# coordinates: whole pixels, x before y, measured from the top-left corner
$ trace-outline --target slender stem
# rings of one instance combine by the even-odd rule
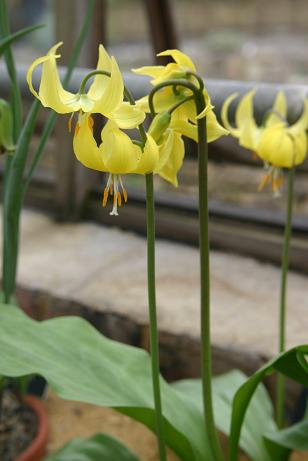
[[[208,217],[208,180],[207,176],[208,164],[208,152],[206,130],[206,117],[198,119],[198,169],[199,191],[199,235],[200,257],[201,309],[201,358],[202,388],[204,411],[206,433],[211,448],[212,456],[215,461],[222,461],[224,458],[217,432],[215,426],[212,393],[212,362],[211,341],[210,318],[210,273],[209,250]],[[196,100],[196,105],[197,113],[200,113],[205,107],[205,100],[202,92],[198,92],[198,97]]]
[[[287,278],[289,262],[289,256],[290,242],[292,230],[292,215],[293,207],[294,185],[295,168],[291,167],[288,173],[287,209],[283,248],[282,257],[281,284],[280,285],[280,301],[279,324],[279,352],[283,352],[285,350],[286,342],[286,298]],[[278,427],[281,428],[284,426],[284,415],[285,393],[285,377],[279,373],[277,376],[276,403],[276,418]]]
[[[155,408],[156,427],[156,431],[160,461],[167,461],[165,440],[164,433],[164,423],[162,409],[160,385],[159,356],[159,344],[157,322],[156,295],[155,270],[155,210],[154,197],[153,174],[146,174],[146,209],[147,231],[147,268],[148,290],[149,321],[150,327],[150,350],[154,404]],[[138,127],[143,148],[147,139],[146,132],[142,123]],[[135,103],[133,95],[126,89],[125,94],[130,103],[134,105]]]
[[[153,174],[146,174],[146,205],[147,227],[147,263],[148,285],[148,296],[150,327],[150,344],[151,354],[152,376],[156,422],[156,429],[160,459],[160,461],[167,461],[164,435],[164,423],[162,414],[162,410],[159,375],[159,348],[157,324],[156,301],[155,276],[155,212],[154,205],[153,182]]]

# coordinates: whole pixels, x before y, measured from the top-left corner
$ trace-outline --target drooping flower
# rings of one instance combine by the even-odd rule
[[[303,110],[298,120],[294,124],[289,125],[286,118],[287,114],[287,105],[284,93],[280,91],[276,97],[273,106],[266,114],[262,125],[258,126],[254,117],[253,110],[253,100],[256,90],[251,90],[241,100],[237,107],[235,114],[235,128],[230,124],[228,116],[229,107],[231,103],[237,96],[237,94],[230,95],[225,101],[222,108],[222,119],[224,124],[233,136],[239,139],[239,144],[246,148],[251,150],[265,162],[266,173],[261,182],[259,189],[262,189],[266,184],[271,183],[274,193],[278,195],[280,187],[283,182],[282,168],[291,168],[303,162],[307,153],[307,139],[306,130],[308,126],[308,100],[304,99],[304,105]]]
[[[132,141],[126,133],[119,129],[115,122],[108,120],[101,133],[101,142],[98,146],[93,135],[93,119],[91,115],[87,114],[80,114],[75,130],[73,145],[74,151],[77,158],[82,164],[89,168],[99,171],[109,173],[107,184],[104,190],[103,201],[103,206],[106,206],[109,194],[113,196],[113,208],[111,214],[118,215],[118,206],[127,201],[127,193],[123,184],[122,175],[129,174],[138,174],[159,173],[169,181],[176,184],[176,166],[181,167],[181,152],[176,148],[179,140],[179,136],[174,136],[172,131],[165,132],[159,144],[156,142],[149,132],[147,138],[144,148]]]
[[[144,112],[139,107],[123,102],[124,82],[119,67],[114,57],[110,57],[102,45],[99,46],[99,56],[96,71],[102,71],[111,75],[95,75],[93,80],[87,92],[77,93],[75,94],[64,89],[62,85],[57,67],[57,60],[61,55],[57,53],[62,41],[51,48],[45,56],[36,59],[31,65],[27,73],[27,80],[30,90],[35,97],[40,100],[43,106],[51,108],[58,113],[63,114],[79,111],[87,113],[99,113],[110,119],[114,120],[120,128],[132,128],[143,122],[145,116]],[[35,90],[32,79],[33,71],[42,64],[41,79],[38,92]]]
[[[176,125],[178,130],[183,129],[182,134],[190,137],[195,140],[197,139],[197,118],[207,116],[207,135],[208,143],[224,135],[228,134],[228,131],[219,124],[213,111],[213,107],[208,92],[204,88],[203,94],[207,105],[201,114],[197,114],[195,104],[192,99],[186,101],[173,111],[172,116],[172,120]],[[175,62],[169,63],[165,66],[147,66],[136,69],[132,69],[135,73],[152,77],[151,84],[156,85],[170,79],[180,79],[184,78],[189,81],[199,85],[195,76],[196,70],[195,66],[190,57],[178,50],[167,50],[157,55],[160,56],[171,56]],[[192,91],[179,84],[177,87],[168,86],[163,88],[156,92],[154,99],[155,107],[155,111],[159,113],[167,110],[176,104],[188,98],[192,95]],[[148,95],[135,102],[145,111],[150,112],[149,106]]]

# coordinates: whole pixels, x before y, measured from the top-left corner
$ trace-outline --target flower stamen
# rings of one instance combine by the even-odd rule
[[[109,195],[113,196],[113,208],[109,215],[118,215],[118,206],[121,207],[124,199],[125,204],[128,198],[127,193],[123,185],[122,179],[120,175],[113,174],[109,174],[108,180],[103,194],[102,206],[105,207],[107,203]],[[121,199],[123,195],[123,200]],[[121,186],[121,191],[120,189]]]

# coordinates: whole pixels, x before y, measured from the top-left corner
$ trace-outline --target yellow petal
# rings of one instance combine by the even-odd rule
[[[27,80],[30,90],[41,102],[43,106],[52,108],[54,110],[59,113],[69,113],[80,109],[80,104],[78,99],[75,94],[69,92],[63,89],[59,76],[56,64],[56,60],[61,56],[56,54],[57,49],[62,45],[62,41],[50,49],[46,56],[36,59],[31,65],[27,74]],[[40,86],[38,94],[34,89],[32,82],[32,75],[35,68],[40,65],[42,63],[42,70]]]
[[[182,119],[174,119],[172,118],[171,126],[170,127],[175,131],[195,141],[196,142],[198,142],[198,136],[197,127],[196,125]]]
[[[123,101],[123,97],[124,85],[121,73],[116,61],[113,56],[111,59],[111,76],[105,86],[104,92],[102,94],[99,100],[96,101],[93,109],[93,113],[100,113],[108,118],[113,111],[117,110]]]
[[[288,130],[290,133],[295,135],[298,132],[304,130],[304,131],[307,130],[308,126],[308,100],[307,97],[304,101],[304,106],[303,111],[301,115],[297,121],[292,125],[290,127]]]
[[[79,115],[78,124],[77,122],[73,143],[73,149],[76,156],[79,161],[85,166],[92,169],[100,171],[106,171],[101,154],[95,140],[93,136],[93,130],[91,117],[87,114]]]
[[[159,158],[159,150],[157,145],[152,136],[148,134],[147,139],[143,152],[141,150],[138,146],[134,146],[139,150],[139,155],[140,155],[137,166],[133,173],[142,174],[152,173],[157,165]]]
[[[143,67],[132,69],[132,72],[136,73],[136,74],[149,76],[156,79],[157,78],[161,75],[162,72],[164,72],[165,66],[143,66]]]
[[[162,169],[158,171],[158,174],[176,187],[178,186],[177,174],[181,167],[182,166],[185,152],[184,143],[180,134],[174,131],[173,146],[171,152],[167,161]]]
[[[145,96],[135,101],[136,105],[143,111],[145,112],[149,112],[149,106],[148,99],[148,95]]]
[[[157,56],[171,56],[178,65],[183,66],[192,71],[195,72],[196,70],[194,63],[192,61],[189,56],[180,51],[176,49],[169,49],[171,50],[166,50],[162,52],[157,54]]]
[[[114,120],[117,124],[119,128],[125,129],[129,129],[134,128],[141,124],[145,118],[145,112],[137,105],[132,105],[126,102],[124,102],[117,110],[109,114],[110,119]]]
[[[270,114],[266,117],[265,126],[268,127],[272,126],[276,124],[280,124],[282,120],[286,119],[287,111],[287,105],[285,96],[283,92],[279,91],[275,99],[272,109],[270,109]]]
[[[228,131],[235,137],[239,137],[239,130],[237,127],[235,128],[230,124],[228,114],[231,103],[237,98],[238,94],[239,93],[234,93],[227,97],[224,102],[222,108],[221,113],[221,117],[223,124]]]
[[[209,111],[206,117],[207,137],[207,142],[209,143],[214,141],[221,137],[229,134],[229,131],[224,128],[217,120],[215,113],[214,113],[213,110]]]
[[[99,148],[102,155],[103,161],[106,166],[107,171],[113,174],[123,174],[130,173],[136,169],[138,161],[138,153],[135,148],[136,147],[125,133],[116,127],[112,121],[105,124],[107,125],[102,132],[102,143]]]
[[[295,136],[291,136],[283,124],[278,125],[274,125],[263,130],[257,150],[257,154],[265,161],[275,166],[280,167],[290,168],[294,165],[298,165],[305,159],[307,151],[307,137],[304,131],[300,132]]]
[[[108,76],[100,75],[96,75],[93,80],[92,84],[91,84],[87,93],[90,99],[96,100],[100,99],[105,91],[105,89],[108,84],[110,79]],[[99,56],[96,68],[99,72],[100,70],[110,72],[112,71],[112,62],[110,57],[104,47],[100,43],[99,48]]]
[[[235,114],[235,118],[236,126],[242,131],[242,127],[247,125],[247,121],[249,121],[249,126],[253,126],[257,127],[254,117],[253,112],[253,99],[256,92],[256,90],[254,89],[250,91],[245,95],[244,95],[237,107]]]
[[[174,140],[174,130],[170,129],[169,128],[165,134],[164,134],[162,143],[159,146],[159,160],[155,168],[154,172],[156,173],[158,172],[164,167],[168,160],[171,154],[173,148]]]

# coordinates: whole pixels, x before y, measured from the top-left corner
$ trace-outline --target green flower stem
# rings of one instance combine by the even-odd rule
[[[197,120],[198,132],[198,162],[199,196],[199,234],[200,256],[201,310],[201,357],[202,389],[204,413],[206,435],[214,461],[223,461],[224,457],[215,425],[212,392],[212,358],[211,345],[210,322],[210,276],[209,253],[208,218],[208,181],[207,177],[208,159],[208,152],[206,134],[206,117]],[[206,106],[206,102],[203,92],[203,87],[198,88],[192,83],[182,79],[173,79],[161,83],[154,87],[149,95],[149,106],[152,114],[155,114],[154,97],[156,92],[167,86],[182,86],[192,91],[195,101],[197,114],[200,114]]]
[[[148,285],[148,296],[150,327],[150,346],[151,354],[152,376],[156,422],[156,429],[160,459],[160,461],[167,461],[164,434],[164,422],[162,412],[159,372],[159,345],[157,324],[156,301],[155,276],[155,213],[153,187],[153,174],[146,174],[146,206],[147,228],[147,263]]]
[[[4,299],[6,303],[9,303],[15,290],[16,282],[16,275],[19,240],[19,226],[20,214],[24,196],[25,190],[23,179],[26,162],[28,154],[30,141],[34,131],[38,114],[40,107],[40,103],[37,99],[32,105],[25,123],[18,138],[16,150],[11,162],[10,169],[8,175],[4,201],[4,212],[5,232],[3,242],[5,256],[3,270],[3,279]],[[95,0],[91,0],[89,3],[83,26],[81,30],[72,54],[68,67],[65,79],[65,84],[67,84],[77,60],[91,22]],[[30,173],[26,182],[27,186],[37,163],[43,151],[46,142],[54,126],[56,115],[52,113],[45,126],[39,146],[32,163],[30,167]]]
[[[290,242],[292,230],[292,216],[294,192],[294,183],[295,169],[293,166],[288,173],[287,209],[283,248],[282,257],[281,283],[280,286],[280,301],[279,324],[279,351],[280,353],[285,351],[286,341],[286,298],[287,278],[289,262],[289,256]],[[284,424],[285,385],[285,377],[279,373],[277,376],[276,401],[276,417],[278,428],[283,428]]]
[[[150,346],[151,368],[156,424],[156,431],[158,446],[160,461],[167,461],[165,437],[164,436],[164,422],[162,409],[160,385],[159,354],[159,344],[157,322],[156,295],[155,270],[155,212],[153,178],[153,174],[146,174],[146,209],[147,231],[147,269],[148,291],[149,320],[150,328]],[[143,148],[147,139],[143,124],[139,124],[138,128]],[[125,95],[131,105],[135,105],[135,101],[133,96],[125,86],[124,91]]]
[[[198,120],[198,169],[199,191],[199,235],[200,257],[201,308],[201,362],[202,382],[203,400],[206,430],[214,461],[222,461],[224,458],[215,424],[212,393],[212,357],[211,344],[210,315],[210,274],[209,251],[208,216],[208,151],[206,127],[206,116]],[[201,92],[199,92],[199,97],[196,101],[197,114],[204,110],[205,106],[205,101]]]

